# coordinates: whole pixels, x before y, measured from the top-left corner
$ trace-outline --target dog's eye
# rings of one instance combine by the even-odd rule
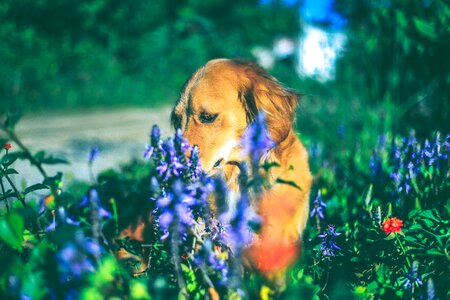
[[[202,123],[210,123],[214,122],[218,115],[219,114],[212,114],[204,112],[202,112],[199,118]]]

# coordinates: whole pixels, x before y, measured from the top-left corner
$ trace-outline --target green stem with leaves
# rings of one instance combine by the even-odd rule
[[[23,207],[27,207],[25,200],[25,199],[21,193],[18,190],[15,185],[6,173],[6,170],[2,167],[2,171],[4,171],[5,173],[4,177],[5,177],[11,187],[15,193],[18,200],[22,203]]]
[[[10,212],[10,210],[8,201],[8,197],[6,197],[6,191],[3,183],[3,179],[1,177],[0,180],[0,184],[2,191],[2,193],[5,197],[5,204],[7,211],[8,215]]]
[[[404,255],[408,264],[409,269],[411,267],[411,263],[407,255],[406,250],[403,245],[403,244],[400,240],[396,232],[394,232],[394,235]]]
[[[32,164],[37,168],[44,178],[46,181],[48,178],[48,176],[43,167],[41,163],[33,156],[31,152],[20,140],[17,136],[14,131],[7,127],[3,124],[0,123],[0,129],[1,129],[7,134],[9,138],[17,144],[23,151],[26,157],[30,162]]]

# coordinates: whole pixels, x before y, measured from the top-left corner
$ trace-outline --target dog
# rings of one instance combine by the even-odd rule
[[[237,176],[240,170],[233,162],[244,160],[239,141],[249,125],[261,111],[265,114],[268,132],[275,145],[267,154],[266,159],[280,166],[269,169],[269,178],[279,178],[295,184],[276,184],[270,189],[263,192],[255,209],[262,219],[262,227],[254,241],[244,252],[244,258],[253,267],[269,279],[282,282],[286,269],[298,258],[302,232],[305,228],[309,212],[309,197],[312,179],[308,163],[308,154],[293,128],[295,112],[300,98],[296,93],[286,88],[276,79],[254,63],[229,59],[214,59],[198,69],[186,82],[171,115],[171,121],[174,128],[181,128],[183,135],[191,145],[198,145],[201,165],[206,172],[210,173],[220,169],[223,173],[231,190],[237,190]]]

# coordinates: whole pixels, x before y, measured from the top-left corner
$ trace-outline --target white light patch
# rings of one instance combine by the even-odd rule
[[[234,139],[230,139],[218,152],[213,161],[214,162],[218,161],[219,159],[223,159],[225,163],[226,162],[227,162],[231,152],[233,148],[235,148],[238,144],[236,140]]]
[[[230,190],[228,193],[228,213],[229,211],[230,215],[234,215],[236,211],[237,205],[237,203],[240,197],[240,193]]]

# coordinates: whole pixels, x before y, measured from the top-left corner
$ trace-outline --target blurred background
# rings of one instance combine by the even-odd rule
[[[408,134],[413,130],[418,137],[425,137],[435,131],[450,132],[450,4],[442,0],[365,0],[235,0],[135,0],[131,1],[111,0],[1,0],[0,5],[0,112],[21,110],[26,116],[17,130],[32,147],[51,149],[75,162],[85,160],[92,145],[99,145],[105,154],[104,167],[108,166],[119,157],[127,159],[131,150],[137,157],[142,154],[150,125],[158,122],[168,134],[168,114],[184,82],[197,68],[214,57],[241,58],[256,61],[281,81],[304,95],[298,115],[298,128],[306,144],[312,149],[332,149],[357,146],[361,147],[373,137],[387,132]]]

